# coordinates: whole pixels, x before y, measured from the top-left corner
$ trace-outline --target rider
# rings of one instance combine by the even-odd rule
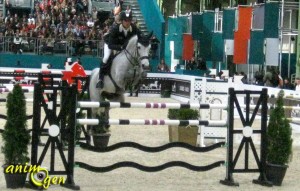
[[[113,25],[111,29],[110,28],[110,32],[105,39],[104,50],[104,55],[103,59],[102,64],[100,67],[99,81],[96,86],[96,88],[103,88],[104,82],[103,84],[104,76],[110,69],[110,63],[109,65],[108,60],[112,51],[113,50],[120,51],[126,48],[126,44],[129,39],[133,36],[138,34],[141,31],[131,22],[132,20],[132,11],[128,12],[125,11],[120,13],[120,17],[121,23]]]

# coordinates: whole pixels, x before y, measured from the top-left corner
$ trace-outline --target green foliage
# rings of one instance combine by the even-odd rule
[[[168,113],[168,117],[169,119],[184,120],[192,120],[199,119],[199,112],[198,110],[190,109],[169,109]]]
[[[276,107],[271,111],[270,118],[267,130],[267,139],[268,143],[267,156],[267,160],[269,163],[281,165],[287,164],[290,160],[292,152],[292,131],[288,120],[286,119],[283,106],[283,99],[284,91],[281,90],[278,95],[278,98],[276,103]]]
[[[72,118],[71,120],[71,116],[72,112],[71,109],[73,108],[72,101],[71,103],[69,99],[67,99],[63,102],[63,106],[61,106],[65,109],[63,111],[65,115],[66,119],[66,128],[68,129],[75,128],[70,126]],[[76,123],[75,130],[75,137],[76,141],[79,141],[81,135],[82,129],[81,129],[83,125],[77,124]],[[86,114],[82,111],[84,110],[80,110],[77,114],[76,112],[76,117],[77,119],[81,119],[86,117]],[[62,139],[65,145],[66,143],[67,145],[69,133],[65,133],[63,134],[62,135]],[[82,95],[81,94],[80,101],[84,101],[89,100],[88,95],[87,93],[86,93]],[[69,93],[71,92],[66,92],[66,97],[70,96]]]
[[[2,136],[4,144],[2,147],[2,153],[4,154],[5,164],[24,164],[29,161],[28,152],[28,145],[30,142],[30,135],[27,129],[26,106],[25,97],[21,87],[18,84],[14,86],[13,91],[8,94],[6,106],[7,110],[7,119]]]

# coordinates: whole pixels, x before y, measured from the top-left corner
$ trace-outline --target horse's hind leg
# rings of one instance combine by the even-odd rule
[[[121,94],[117,96],[113,99],[109,101],[121,102],[125,102],[125,98],[124,94]]]
[[[109,118],[109,112],[110,108],[109,107],[105,107],[104,113],[105,115],[105,119],[108,123],[110,116]],[[107,124],[105,126],[106,129],[108,130],[110,126],[107,122]]]

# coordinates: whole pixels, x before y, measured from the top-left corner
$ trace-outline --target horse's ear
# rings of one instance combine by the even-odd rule
[[[153,33],[153,31],[152,31],[148,34],[147,39],[150,39],[152,37]]]

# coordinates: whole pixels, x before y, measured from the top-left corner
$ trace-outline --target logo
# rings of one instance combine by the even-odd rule
[[[29,173],[29,178],[30,180],[35,186],[46,189],[49,188],[50,184],[56,185],[57,184],[64,184],[65,182],[65,178],[63,177],[59,177],[55,176],[51,177],[50,178],[48,170],[44,167],[42,167],[35,165],[29,165],[25,164],[27,165],[11,165],[7,167],[6,166],[5,173],[9,174],[24,173]]]

